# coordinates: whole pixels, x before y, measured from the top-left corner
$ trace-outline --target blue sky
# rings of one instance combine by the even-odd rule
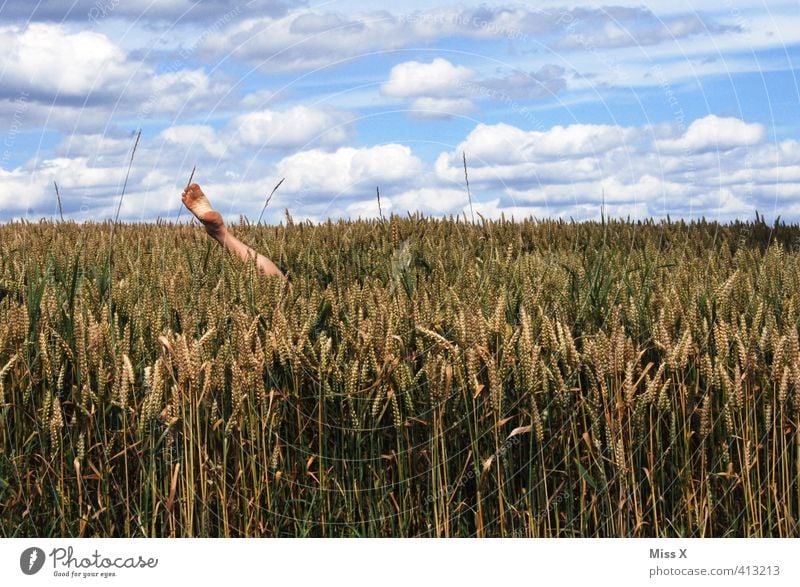
[[[461,157],[466,153],[475,210],[486,216],[598,218],[603,197],[608,214],[621,217],[752,218],[756,209],[767,216],[800,221],[800,80],[800,11],[795,3],[682,1],[590,3],[545,2],[541,3],[406,2],[386,8],[368,1],[166,1],[84,0],[5,1],[0,9],[0,219],[53,217],[57,212],[53,181],[59,182],[66,216],[82,222],[113,217],[137,130],[143,130],[121,212],[122,219],[145,221],[179,216],[180,192],[195,164],[197,180],[226,217],[257,217],[272,186],[285,177],[266,214],[267,222],[279,222],[286,207],[296,219],[377,216],[376,186],[380,186],[384,213],[469,214]]]

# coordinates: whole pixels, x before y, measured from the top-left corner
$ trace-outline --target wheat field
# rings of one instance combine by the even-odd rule
[[[279,226],[235,224],[233,233],[289,271],[291,287],[231,258],[196,225],[26,222],[0,225],[0,536],[189,536],[768,537],[799,536],[800,476],[800,226],[762,220],[735,223],[607,220],[592,222],[433,219],[410,214],[383,220],[297,223],[288,215]]]

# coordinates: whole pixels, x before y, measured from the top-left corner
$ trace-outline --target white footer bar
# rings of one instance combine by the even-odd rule
[[[6,585],[106,585],[113,587],[174,584],[229,585],[235,580],[259,580],[258,584],[307,585],[328,583],[387,587],[417,584],[472,585],[537,585],[592,580],[592,584],[635,585],[770,585],[800,585],[799,540],[737,539],[448,539],[5,539],[0,541],[0,573]]]

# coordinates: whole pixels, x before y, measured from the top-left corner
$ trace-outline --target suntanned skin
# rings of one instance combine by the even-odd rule
[[[182,198],[183,202],[186,206],[204,226],[208,234],[224,247],[245,262],[251,261],[255,258],[257,268],[261,274],[266,276],[273,275],[286,278],[278,267],[268,258],[258,253],[240,241],[228,231],[223,221],[221,214],[213,209],[208,199],[198,184],[192,183],[183,191]]]

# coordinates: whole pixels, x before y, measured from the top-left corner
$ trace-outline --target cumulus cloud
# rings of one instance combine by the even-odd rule
[[[57,206],[53,183],[57,180],[60,190],[65,216],[81,220],[104,220],[113,215],[127,167],[125,157],[109,159],[95,153],[91,155],[85,154],[61,155],[39,161],[35,160],[25,165],[9,170],[0,168],[0,207],[3,211],[4,218],[25,216],[32,218],[57,215]],[[144,208],[140,199],[143,193],[142,180],[146,173],[143,168],[137,166],[132,171],[126,196],[134,208],[138,208],[139,215],[125,215],[129,219],[136,219],[144,213],[154,212],[166,206],[166,202],[154,200]]]
[[[414,97],[450,97],[455,93],[461,92],[465,82],[474,76],[474,72],[468,68],[454,64],[443,58],[435,58],[432,62],[428,63],[416,61],[410,61],[399,64],[393,67],[390,72],[388,81],[381,86],[381,91],[386,95],[403,98]]]
[[[133,59],[105,35],[90,31],[69,32],[63,25],[35,23],[26,26],[0,26],[0,43],[5,47],[0,56],[0,69],[3,83],[0,87],[0,101],[9,102],[21,95],[41,108],[32,108],[26,121],[31,126],[39,123],[42,115],[58,124],[72,122],[72,129],[85,119],[93,128],[103,122],[107,125],[114,114],[144,121],[179,112],[203,109],[213,104],[228,91],[222,84],[212,82],[202,69],[190,69],[182,62],[166,71],[156,72],[152,66]],[[93,110],[100,110],[103,114],[98,116]]]
[[[323,197],[337,197],[344,194],[363,194],[372,191],[376,185],[387,184],[401,184],[413,181],[422,169],[422,163],[411,151],[409,147],[397,144],[388,144],[364,148],[343,147],[331,152],[314,149],[298,153],[282,159],[277,165],[278,175],[287,178],[282,190],[304,197],[319,195]]]
[[[159,137],[171,145],[186,148],[197,146],[201,148],[208,154],[214,157],[220,158],[224,156],[227,150],[225,145],[218,137],[214,128],[207,125],[174,125],[165,129],[160,133]]]
[[[477,181],[507,169],[514,176],[518,175],[520,167],[542,172],[552,168],[560,173],[565,162],[569,161],[573,168],[590,175],[600,172],[593,162],[602,153],[622,147],[631,142],[641,131],[635,128],[627,128],[614,125],[577,124],[566,126],[555,126],[546,131],[527,131],[505,123],[492,125],[478,124],[454,152],[441,154],[436,163],[437,172],[446,179],[457,180],[460,175],[456,172],[461,164],[461,153],[465,151],[478,166],[470,175]]]
[[[89,157],[101,159],[113,159],[122,157],[131,150],[133,137],[122,133],[105,134],[97,133],[87,133],[85,134],[74,134],[67,137],[55,148],[55,154],[59,157]]]
[[[475,111],[475,106],[471,101],[463,97],[467,83],[474,77],[475,72],[466,67],[454,64],[443,58],[436,58],[429,63],[417,61],[404,62],[394,66],[390,71],[388,80],[381,86],[381,92],[386,96],[403,99],[410,99],[410,110],[416,118],[446,118]]]
[[[676,138],[669,138],[656,141],[654,146],[663,151],[678,151],[687,150],[695,152],[714,151],[726,151],[736,147],[741,147],[755,145],[762,142],[764,138],[764,129],[761,124],[753,123],[748,124],[738,118],[710,115],[692,122],[683,136]]]
[[[461,153],[466,152],[469,159],[469,176],[475,193],[504,194],[493,203],[495,212],[532,206],[547,209],[550,215],[584,217],[598,215],[601,193],[617,212],[630,211],[632,216],[706,216],[726,219],[740,217],[756,208],[763,211],[788,204],[800,195],[800,146],[796,141],[766,142],[762,126],[738,120],[710,115],[693,122],[688,128],[578,124],[554,127],[546,131],[528,131],[505,124],[479,125],[451,152],[440,154],[435,165],[436,174],[446,184],[456,183],[463,175]]]
[[[3,74],[4,88],[25,88],[36,94],[51,97],[57,94],[82,97],[96,90],[104,92],[118,92],[136,71],[136,64],[127,63],[125,53],[104,36],[90,31],[83,31],[72,34],[66,33],[61,27],[44,24],[33,24],[23,29],[16,26],[0,28],[0,41],[5,49],[0,57]]]
[[[91,161],[88,157],[59,157],[46,160],[36,169],[36,174],[42,177],[57,179],[60,186],[65,189],[84,189],[88,187],[96,189],[100,188],[113,189],[121,185],[122,171],[124,167],[121,162],[114,166],[103,166]]]
[[[282,111],[270,110],[258,110],[235,117],[228,126],[241,145],[247,147],[259,147],[270,149],[305,147],[312,143],[327,145],[339,145],[348,138],[347,119],[344,113],[301,106],[292,107]]]
[[[210,187],[226,186],[224,190],[216,190],[222,197],[216,203],[223,212],[230,212],[228,205],[234,206],[235,214],[254,209],[263,189],[253,189],[263,183],[268,168],[261,161],[239,156],[231,157],[227,150],[221,152],[222,139],[209,126],[176,125],[149,139],[143,138],[139,144],[131,171],[120,217],[127,220],[155,220],[158,216],[176,218],[181,205],[180,193],[187,180],[193,164],[198,163],[195,179]],[[0,169],[0,207],[4,219],[26,215],[30,217],[51,216],[56,212],[53,182],[57,181],[60,188],[65,217],[81,221],[106,219],[114,215],[123,181],[127,173],[134,138],[119,132],[107,135],[99,134],[71,135],[54,148],[54,156],[35,158],[13,169]]]
[[[445,118],[477,111],[474,101],[483,99],[504,102],[514,99],[527,100],[548,98],[566,89],[565,69],[549,63],[527,73],[522,71],[502,72],[495,76],[481,77],[473,70],[462,65],[456,65],[446,59],[439,57],[429,62],[409,61],[398,64],[391,69],[388,79],[381,87],[382,94],[389,97],[409,100],[410,111],[416,118]]]
[[[450,214],[458,215],[463,212],[469,213],[469,201],[465,189],[442,186],[434,187],[427,187],[413,188],[402,191],[392,197],[392,208],[402,213],[409,211],[414,212],[419,211],[427,215],[440,216]]]
[[[236,117],[227,124],[171,124],[154,136],[144,136],[137,151],[122,211],[122,218],[154,220],[157,216],[177,213],[180,202],[178,196],[193,164],[197,164],[197,180],[208,186],[223,186],[221,212],[252,213],[263,200],[263,192],[277,181],[274,157],[284,150],[317,146],[320,150],[302,151],[295,160],[284,160],[283,169],[297,179],[296,172],[302,172],[305,185],[313,185],[313,176],[292,164],[309,162],[321,176],[338,165],[347,165],[336,177],[353,182],[373,178],[379,181],[413,169],[421,165],[408,149],[397,146],[329,153],[323,150],[338,146],[347,136],[343,112],[298,106],[277,111],[259,110]],[[62,191],[66,216],[79,220],[102,218],[115,210],[114,204],[126,171],[134,138],[128,133],[108,128],[106,132],[76,133],[67,136],[53,149],[52,154],[33,157],[22,164],[10,169],[12,147],[7,147],[0,162],[0,206],[4,217],[51,212],[53,181],[57,181]],[[6,137],[8,145],[20,140],[16,134]],[[19,117],[28,116],[30,104],[24,103],[25,110]]]
[[[271,221],[278,221],[282,207],[287,206],[295,216],[321,220],[328,217],[376,215],[375,186],[380,186],[384,212],[421,211],[431,215],[470,214],[463,184],[462,151],[467,154],[474,209],[487,217],[550,216],[579,219],[599,217],[601,198],[605,198],[607,215],[639,218],[668,215],[687,218],[703,216],[724,220],[751,215],[754,208],[766,214],[776,210],[787,218],[800,216],[800,141],[770,142],[758,124],[709,115],[684,128],[677,125],[635,126],[575,124],[531,131],[506,124],[479,124],[453,149],[440,154],[432,166],[424,163],[408,146],[394,143],[366,147],[310,148],[272,162],[245,158],[230,149],[232,134],[206,126],[173,125],[139,151],[121,216],[127,219],[148,219],[177,213],[181,188],[195,159],[186,162],[186,153],[195,150],[198,164],[198,178],[225,214],[258,214],[264,197],[281,176],[287,178],[276,196]],[[58,156],[10,170],[0,168],[0,206],[10,215],[53,213],[52,180],[58,180],[69,216],[80,219],[111,216],[127,163],[131,137],[89,135],[73,138],[56,149]],[[709,132],[704,143],[699,129]]]
[[[467,154],[475,210],[488,217],[552,216],[579,219],[598,218],[603,198],[607,215],[637,218],[672,216],[689,218],[703,216],[725,220],[750,215],[755,207],[763,212],[790,205],[800,194],[800,143],[795,141],[767,142],[760,127],[737,119],[722,122],[712,114],[683,129],[679,126],[635,126],[576,124],[541,131],[520,129],[509,124],[477,125],[460,144],[439,156],[431,171],[420,163],[407,148],[392,146],[398,158],[392,167],[403,171],[392,176],[377,171],[391,158],[371,152],[364,172],[356,172],[352,162],[364,152],[343,148],[335,153],[311,151],[287,158],[279,164],[280,175],[291,175],[286,190],[312,202],[326,201],[325,214],[374,215],[378,212],[372,196],[372,184],[380,184],[384,209],[400,213],[418,210],[432,215],[470,214],[463,186],[462,151]],[[698,129],[717,129],[713,150],[698,142]],[[660,148],[665,140],[683,146],[680,151]],[[685,145],[696,145],[700,150],[686,151]],[[722,131],[727,127],[738,129],[733,134]],[[409,177],[420,178],[410,185],[405,179]]]
[[[4,210],[4,215],[26,214],[33,213],[41,207],[45,200],[45,185],[41,178],[34,176],[22,169],[6,170],[0,167],[0,209]]]

